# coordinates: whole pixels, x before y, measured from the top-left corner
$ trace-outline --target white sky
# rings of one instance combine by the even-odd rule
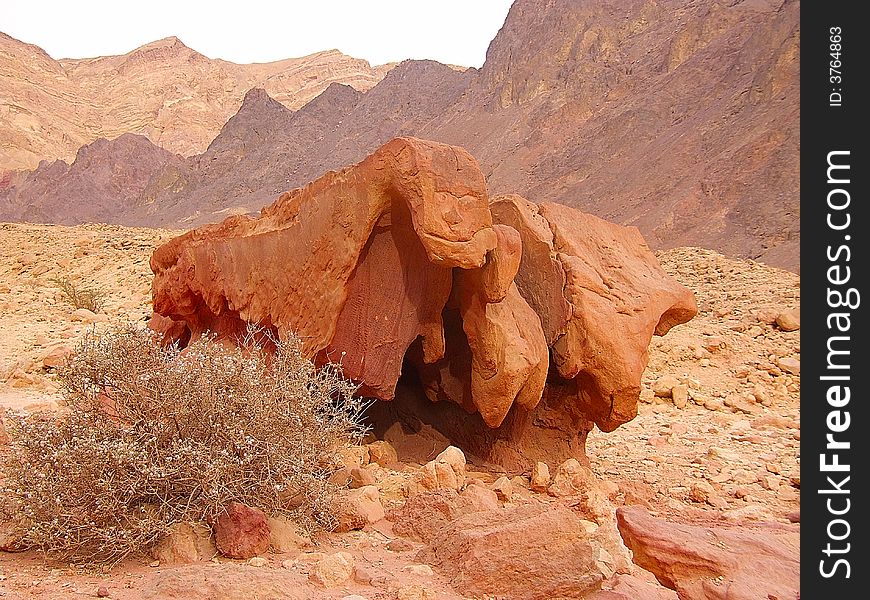
[[[233,1],[148,0],[137,2],[122,0],[0,0],[0,31],[27,43],[38,45],[55,58],[81,58],[125,53],[148,42],[174,35],[188,46],[211,58],[220,58],[238,63],[264,62],[305,55],[333,48],[376,65],[410,58],[437,60],[444,63],[479,67],[484,63],[486,48],[503,23],[512,0],[241,0]]]

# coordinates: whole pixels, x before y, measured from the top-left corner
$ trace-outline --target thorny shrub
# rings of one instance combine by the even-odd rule
[[[69,279],[63,278],[57,278],[52,281],[61,292],[63,299],[77,309],[83,308],[95,313],[99,313],[104,306],[105,294],[102,293],[90,287],[78,286],[72,283]]]
[[[60,376],[70,411],[58,417],[20,417],[12,420],[12,451],[6,467],[6,510],[11,510],[29,526],[22,544],[82,564],[111,564],[132,553],[144,551],[180,521],[213,522],[229,501],[238,501],[274,515],[286,515],[311,528],[333,526],[329,508],[335,489],[327,480],[338,466],[337,452],[361,436],[360,417],[365,405],[353,395],[356,388],[333,365],[318,369],[302,356],[299,340],[268,341],[276,349],[267,353],[251,334],[240,347],[229,347],[208,336],[182,350],[160,347],[149,332],[129,325],[87,335]]]

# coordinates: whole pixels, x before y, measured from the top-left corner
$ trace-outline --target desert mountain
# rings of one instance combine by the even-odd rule
[[[560,202],[624,224],[635,224],[654,247],[702,245],[733,255],[760,259],[782,266],[797,268],[799,257],[799,2],[787,0],[692,1],[598,0],[589,2],[516,0],[503,27],[489,47],[485,65],[464,97],[421,135],[464,146],[483,164],[492,192],[515,191],[530,198]]]
[[[724,3],[707,0],[625,1],[515,0],[504,25],[490,45],[484,67],[463,72],[429,61],[405,61],[364,94],[333,84],[326,93],[294,112],[271,100],[272,90],[252,92],[205,152],[177,165],[171,162],[151,179],[135,212],[119,211],[112,222],[163,226],[194,225],[222,218],[228,212],[249,212],[272,201],[280,191],[302,186],[327,171],[358,161],[393,136],[410,135],[464,146],[480,163],[492,195],[513,190],[535,201],[557,201],[623,224],[637,225],[654,249],[696,245],[793,269],[799,265],[799,2],[778,0],[740,0]]]
[[[118,215],[132,210],[140,204],[142,192],[155,173],[183,163],[183,158],[157,146],[142,135],[124,134],[111,141],[100,139],[79,149],[70,165],[62,160],[44,161],[33,172],[9,172],[0,179],[0,214],[7,220],[56,223],[70,225],[91,222],[116,222]]]
[[[99,138],[113,139],[124,133],[139,133],[165,149],[188,156],[203,152],[230,116],[236,112],[247,89],[262,87],[276,100],[294,110],[299,108],[336,81],[365,91],[381,79],[392,65],[373,67],[366,61],[347,56],[335,50],[269,63],[241,65],[207,57],[191,49],[174,37],[152,42],[123,55],[73,60],[54,60],[40,48],[0,34],[0,170],[32,169],[43,159],[73,159],[78,148]]]

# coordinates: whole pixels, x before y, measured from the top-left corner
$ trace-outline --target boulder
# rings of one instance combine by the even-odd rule
[[[433,426],[485,460],[518,471],[531,461],[582,458],[586,435],[594,423],[607,432],[635,416],[650,339],[691,318],[697,311],[692,293],[664,272],[636,228],[616,225],[567,207],[549,203],[537,205],[513,195],[489,199],[484,176],[474,159],[461,148],[410,138],[396,138],[358,164],[325,175],[304,187],[283,194],[256,218],[237,216],[187,232],[160,247],[152,254],[154,327],[167,342],[189,343],[209,331],[226,340],[237,340],[252,322],[282,339],[293,333],[303,341],[303,354],[318,365],[340,361],[344,374],[360,385],[360,395],[394,401],[402,369],[417,370],[419,397],[438,405]],[[418,422],[426,410],[413,409]],[[390,459],[370,457],[383,465]]]
[[[238,559],[247,559],[263,553],[269,548],[270,540],[270,529],[266,515],[261,510],[236,502],[230,502],[214,522],[215,543],[218,550],[225,556]]]
[[[631,506],[617,509],[617,523],[626,545],[632,550],[635,563],[653,573],[663,585],[676,591],[680,598],[719,600],[753,600],[759,598],[798,598],[800,589],[799,528],[795,526],[743,523],[728,526],[706,527],[671,522],[653,517],[643,507]]]

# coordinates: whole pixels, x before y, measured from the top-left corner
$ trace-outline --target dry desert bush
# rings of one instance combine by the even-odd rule
[[[99,313],[102,309],[104,305],[105,295],[94,288],[76,285],[66,278],[58,278],[51,280],[60,291],[63,299],[77,309],[83,308],[95,313]]]
[[[18,418],[13,421],[12,454],[6,466],[6,508],[25,520],[27,531],[23,545],[83,563],[112,563],[132,553],[143,551],[165,534],[172,524],[183,521],[212,522],[229,501],[238,501],[273,514],[284,514],[312,527],[332,525],[328,509],[334,490],[327,480],[337,466],[337,452],[362,434],[359,418],[364,407],[336,366],[317,369],[301,355],[299,340],[270,341],[277,349],[268,352],[250,336],[241,347],[229,347],[208,336],[182,350],[160,347],[149,332],[129,325],[86,336],[61,376],[70,410],[61,416]]]

